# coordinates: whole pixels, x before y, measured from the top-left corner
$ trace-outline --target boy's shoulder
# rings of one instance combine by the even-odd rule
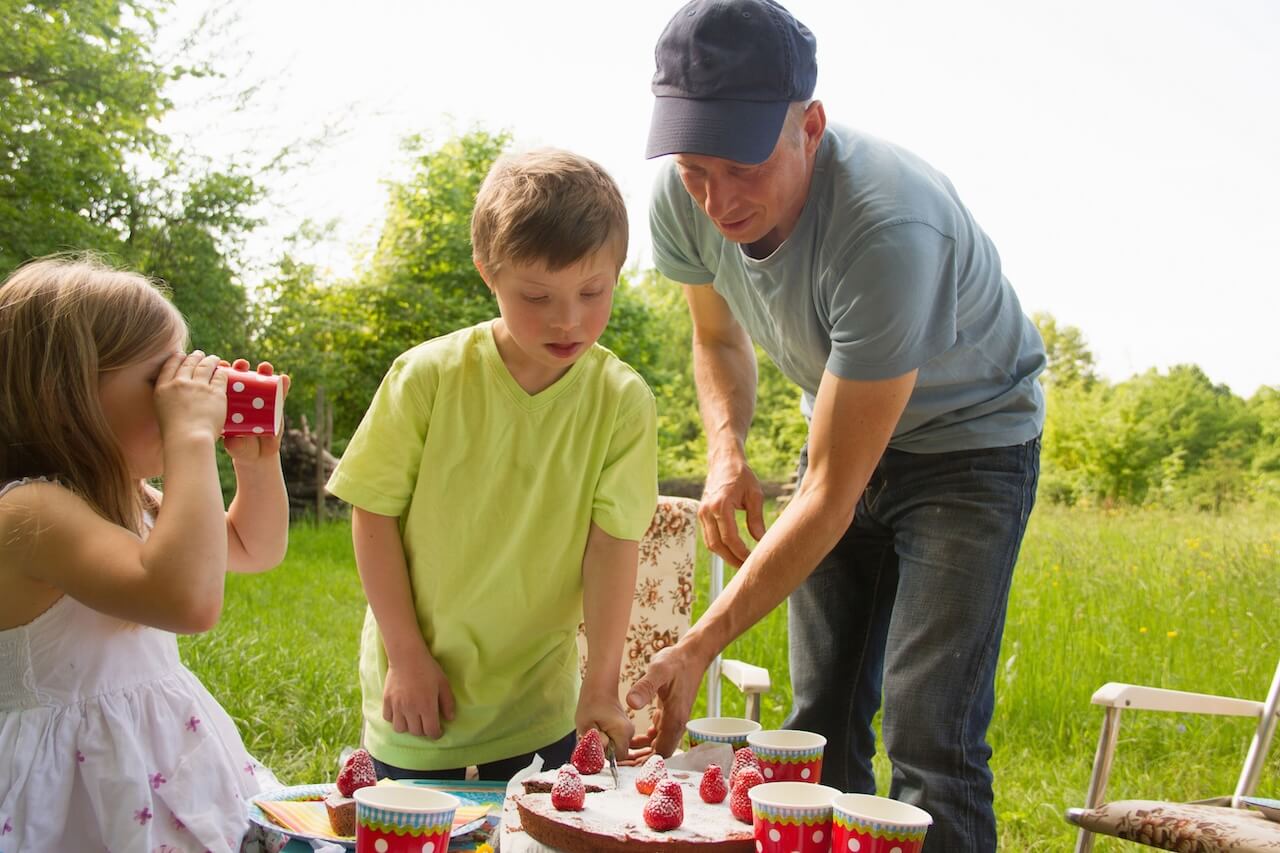
[[[593,370],[599,377],[599,383],[612,390],[633,405],[637,405],[643,401],[653,402],[653,395],[643,376],[634,368],[609,349],[596,342],[588,355]]]
[[[482,346],[482,335],[489,334],[488,328],[491,320],[453,331],[424,341],[403,352],[393,360],[390,372],[407,372],[413,374],[447,370],[477,356]]]

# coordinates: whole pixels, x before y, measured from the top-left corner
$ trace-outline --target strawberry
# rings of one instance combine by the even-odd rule
[[[764,783],[764,778],[758,769],[750,765],[740,770],[730,796],[730,810],[734,817],[745,823],[752,823],[752,807],[748,792],[753,786]]]
[[[664,779],[659,782],[643,808],[643,818],[649,827],[657,831],[667,831],[679,827],[683,821],[683,797],[680,784],[672,779]]]
[[[583,776],[598,773],[603,769],[605,762],[603,743],[599,730],[591,729],[580,737],[571,755],[571,763]]]
[[[667,772],[664,759],[659,755],[652,755],[642,768],[642,773],[636,778],[635,787],[642,794],[651,795],[660,781],[667,778]]]
[[[583,809],[585,798],[585,788],[577,771],[570,763],[561,767],[550,793],[551,802],[554,808],[561,811],[577,811]]]
[[[703,801],[710,804],[716,804],[722,802],[729,793],[721,769],[718,764],[712,763],[707,766],[702,776],[699,789],[700,796]]]
[[[760,770],[759,761],[754,755],[750,747],[744,747],[735,751],[733,763],[730,770],[728,783],[730,790],[734,787],[738,773],[744,766],[753,766]]]
[[[377,780],[371,756],[365,749],[359,748],[349,756],[340,771],[337,781],[337,789],[341,796],[350,798],[355,790],[377,784]]]

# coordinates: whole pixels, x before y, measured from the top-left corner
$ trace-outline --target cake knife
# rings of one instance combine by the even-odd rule
[[[613,780],[615,791],[619,786],[619,779],[617,767],[615,747],[611,739],[606,736],[606,743],[605,754]]]

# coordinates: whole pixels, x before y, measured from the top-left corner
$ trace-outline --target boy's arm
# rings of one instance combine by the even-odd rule
[[[587,665],[575,717],[576,730],[581,733],[591,728],[601,729],[625,757],[635,730],[619,699],[619,680],[621,661],[633,599],[639,550],[637,541],[613,538],[592,522],[583,560],[583,610],[588,649]]]
[[[380,515],[353,506],[352,527],[355,557],[364,590],[377,623],[388,659],[388,667],[383,692],[383,716],[396,730],[435,739],[441,736],[444,721],[454,719],[454,698],[445,674],[428,649],[417,620],[412,590],[397,517]]]

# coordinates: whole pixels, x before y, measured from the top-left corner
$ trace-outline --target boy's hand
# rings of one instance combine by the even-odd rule
[[[392,724],[396,732],[423,736],[435,740],[442,735],[444,722],[454,719],[455,702],[448,680],[439,664],[428,654],[420,664],[406,668],[389,664],[384,684],[383,701],[383,718]]]
[[[592,728],[599,729],[614,745],[620,761],[627,757],[634,732],[634,726],[628,717],[616,694],[595,695],[584,691],[580,694],[575,715],[576,732],[580,735]]]
[[[282,435],[264,435],[259,436],[255,435],[237,435],[224,437],[223,442],[225,450],[236,461],[252,461],[279,453]],[[281,378],[281,406],[287,396],[291,382],[289,375],[285,374]],[[220,364],[241,371],[249,370],[249,362],[244,359],[238,359],[228,366],[225,361]],[[257,372],[264,375],[272,375],[275,368],[268,362],[261,362],[257,368]]]

